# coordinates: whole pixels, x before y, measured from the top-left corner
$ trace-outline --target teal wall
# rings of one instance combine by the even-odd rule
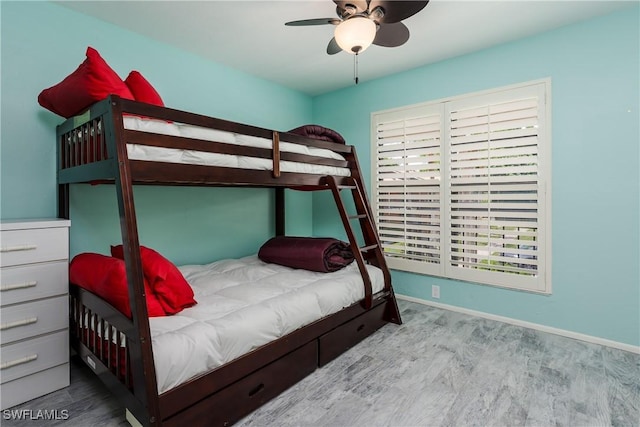
[[[636,5],[621,12],[566,27],[540,35],[369,82],[363,81],[357,86],[314,98],[314,120],[339,130],[349,142],[356,145],[366,177],[370,175],[370,116],[371,112],[543,78],[552,78],[552,277],[553,295],[545,296],[396,271],[392,273],[397,293],[431,301],[431,284],[441,286],[441,297],[438,302],[599,337],[633,345],[640,345],[640,177],[639,78],[640,74],[639,9]],[[314,234],[330,234],[339,227],[334,222],[323,220],[331,209],[325,195],[316,195],[314,201]]]
[[[441,285],[439,302],[640,346],[640,158],[639,93],[640,58],[638,7],[497,47],[373,81],[361,80],[360,85],[313,98],[118,28],[49,2],[1,2],[0,212],[2,219],[56,216],[54,128],[62,120],[38,106],[36,99],[39,91],[54,84],[75,69],[83,59],[87,44],[95,47],[123,78],[132,68],[141,71],[160,91],[168,106],[270,128],[288,129],[310,121],[336,129],[357,147],[365,177],[370,174],[370,112],[548,77],[552,80],[553,181],[553,295],[544,296],[394,271],[394,285],[399,293],[429,301],[431,284]],[[199,262],[251,253],[273,232],[272,193],[259,189],[143,188],[134,189],[142,243],[156,248],[177,263]],[[72,254],[84,251],[104,252],[120,238],[113,186],[76,186],[72,186]],[[343,235],[333,204],[325,195],[293,193],[288,200],[289,234]]]
[[[168,106],[268,128],[287,130],[312,121],[312,100],[308,96],[157,42],[48,2],[2,2],[1,7],[1,167],[0,182],[2,195],[0,210],[2,219],[56,217],[55,128],[63,119],[37,105],[37,95],[43,89],[59,82],[82,62],[87,45],[95,47],[116,72],[124,79],[132,68],[141,71],[158,90]],[[239,256],[256,252],[259,245],[273,234],[273,193],[266,189],[154,188],[135,188],[136,206],[139,216],[141,242],[157,249],[177,263],[204,262],[228,256]],[[71,255],[84,251],[107,252],[110,244],[119,242],[119,225],[113,186],[74,185],[72,189]],[[311,198],[309,194],[293,193],[289,199],[288,231],[292,234],[310,234],[312,229]]]

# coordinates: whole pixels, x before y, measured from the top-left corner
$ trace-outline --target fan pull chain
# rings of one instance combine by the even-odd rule
[[[357,85],[359,81],[358,74],[358,53],[356,52],[354,56],[354,80],[356,85]]]

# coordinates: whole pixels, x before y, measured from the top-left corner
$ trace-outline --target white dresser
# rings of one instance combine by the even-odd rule
[[[69,220],[47,220],[3,221],[0,225],[0,362],[0,409],[5,409],[62,388],[69,385],[69,346],[68,317],[69,303],[68,294]]]

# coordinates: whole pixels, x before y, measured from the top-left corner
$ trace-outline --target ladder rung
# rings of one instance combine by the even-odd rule
[[[355,215],[349,216],[349,219],[358,219],[367,218],[367,215],[365,214],[357,214],[359,215]]]
[[[378,248],[378,246],[377,244],[373,244],[375,245],[365,246],[360,248],[361,253],[362,252],[366,252],[372,249]]]
[[[345,189],[353,189],[351,190],[358,188],[354,185],[337,185],[336,188],[340,190]]]

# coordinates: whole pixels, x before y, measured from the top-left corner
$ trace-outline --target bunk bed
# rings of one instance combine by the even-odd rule
[[[314,138],[306,132],[280,132],[111,96],[92,105],[82,116],[70,118],[57,127],[59,217],[69,219],[69,185],[77,183],[110,183],[114,185],[119,210],[130,314],[126,315],[99,296],[70,282],[70,323],[71,343],[78,355],[121,400],[131,423],[156,426],[199,425],[230,425],[389,322],[401,323],[391,281],[372,218],[354,147],[342,143]],[[356,262],[338,274],[356,274],[361,291],[356,301],[313,319],[277,338],[169,386],[161,385],[156,376],[157,363],[145,292],[145,284],[132,185],[166,185],[267,187],[275,190],[275,235],[285,236],[284,189],[329,190],[333,195]],[[347,203],[343,200],[345,193],[354,198]],[[249,258],[248,264],[262,262]]]

